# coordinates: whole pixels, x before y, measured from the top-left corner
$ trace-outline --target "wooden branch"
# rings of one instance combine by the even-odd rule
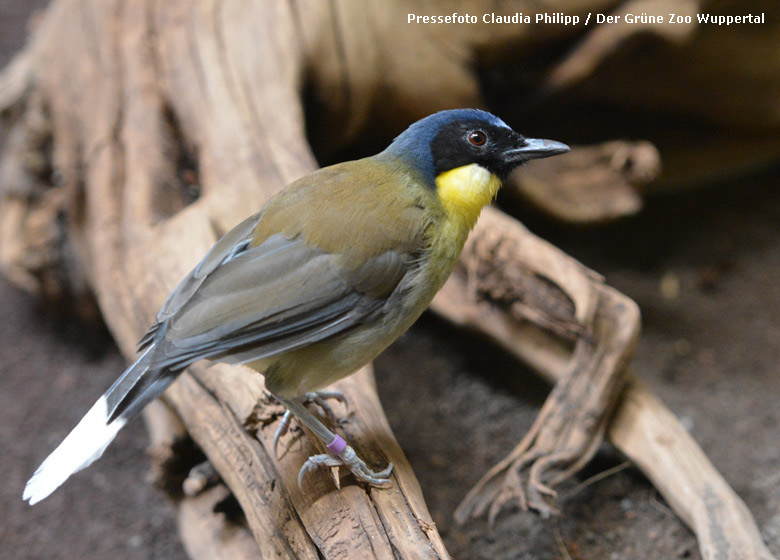
[[[168,292],[219,236],[283,185],[316,168],[306,141],[298,92],[299,55],[285,43],[296,34],[290,4],[274,2],[223,5],[206,1],[197,4],[122,2],[62,2],[53,5],[40,28],[47,52],[58,55],[34,60],[39,112],[50,129],[49,142],[35,142],[35,130],[24,117],[14,122],[12,132],[61,174],[61,182],[38,180],[23,197],[7,190],[5,199],[17,202],[7,239],[16,241],[18,249],[7,255],[6,266],[27,272],[34,281],[41,277],[25,260],[30,242],[52,249],[41,262],[55,271],[62,262],[55,241],[38,243],[25,233],[39,216],[65,215],[68,240],[120,346],[128,356]],[[418,483],[387,425],[368,372],[355,376],[343,385],[353,418],[345,429],[353,444],[370,462],[394,461],[393,488],[386,490],[367,489],[347,482],[339,493],[324,472],[313,473],[305,495],[297,487],[296,476],[310,443],[277,460],[269,449],[268,430],[245,429],[262,393],[262,377],[242,368],[197,368],[173,385],[166,395],[195,441],[204,450],[241,505],[258,548],[268,557],[311,558],[448,558],[447,552],[424,504]],[[21,178],[41,178],[19,149],[10,153],[6,169]],[[189,543],[211,550],[222,545],[203,534]],[[61,202],[51,211],[44,202],[56,194]],[[52,145],[52,153],[44,152],[40,145]]]
[[[230,491],[220,480],[203,482],[188,491],[188,484],[191,480],[191,470],[185,480],[183,470],[187,469],[192,462],[182,450],[183,446],[192,447],[187,441],[189,437],[178,415],[159,398],[147,406],[143,414],[150,441],[149,452],[153,461],[150,476],[155,485],[167,491],[176,501],[178,509],[177,519],[180,537],[189,556],[194,560],[210,560],[214,558],[230,558],[234,560],[246,560],[262,558],[261,551],[246,523],[246,519],[242,514],[240,519],[221,511],[220,505],[235,501]]]
[[[220,503],[232,497],[228,488],[222,484],[208,489],[196,496],[183,499],[179,505],[178,516],[178,524],[185,549],[192,560],[212,560],[216,558],[228,558],[232,560],[245,560],[265,558],[253,537],[246,527],[231,520],[224,514],[214,514]]]
[[[52,296],[93,293],[115,338],[128,356],[170,290],[220,235],[256,208],[279,188],[317,167],[306,137],[306,128],[323,158],[354,141],[367,126],[392,132],[433,110],[481,103],[474,53],[500,62],[516,51],[529,53],[550,38],[560,41],[579,39],[577,30],[560,26],[543,32],[529,26],[470,26],[445,37],[420,26],[401,25],[410,6],[403,2],[346,2],[338,12],[320,1],[156,2],[137,0],[56,0],[43,17],[30,46],[0,78],[0,112],[11,115],[10,136],[1,165],[0,260],[4,271],[16,283]],[[387,426],[368,369],[342,382],[353,416],[343,428],[360,453],[376,466],[392,459],[396,467],[391,490],[365,489],[348,483],[337,493],[326,476],[312,477],[304,495],[294,482],[303,458],[314,450],[306,439],[277,460],[268,444],[276,409],[261,403],[262,378],[239,368],[197,366],[171,387],[165,397],[239,502],[249,531],[264,555],[294,558],[447,558],[447,554],[423,502],[417,482]],[[561,322],[542,300],[508,308],[475,297],[468,277],[452,279],[434,306],[448,318],[487,333],[549,378],[562,379],[572,368],[571,327],[593,325],[601,309],[626,300],[587,270],[529,234],[520,225],[489,210],[475,234],[513,237],[528,253],[517,255],[520,271],[538,271],[572,302],[575,322]],[[664,407],[629,376],[628,392],[608,433],[618,447],[643,467],[698,535],[706,559],[723,552],[712,529],[722,529],[736,550],[756,550],[756,557],[769,559],[748,512]],[[227,535],[201,514],[225,493],[217,488],[197,497],[179,497],[186,543],[193,558],[213,553],[254,554],[245,531]],[[621,383],[620,371],[632,339],[630,314],[611,364],[595,359],[591,372],[606,374],[591,406],[605,414]],[[181,426],[157,408],[147,412],[161,463],[176,455],[165,447],[182,438]],[[571,472],[593,447],[604,424],[598,419],[579,441],[585,442],[552,478]],[[585,98],[594,98],[591,82],[562,65],[548,85],[561,90],[584,84]],[[778,98],[769,87],[748,115],[731,116],[729,123],[761,122]],[[575,168],[600,168],[615,176],[614,162],[592,155]],[[722,106],[706,102],[694,112],[699,116],[723,115]],[[560,174],[526,176],[535,192]],[[305,127],[300,99],[305,84],[313,107]],[[770,154],[776,154],[776,138],[753,137]],[[694,457],[704,474],[677,467],[686,457]],[[607,57],[586,57],[575,49],[572,54],[599,67]],[[676,444],[672,449],[664,445],[667,427]],[[513,14],[520,5],[506,2],[501,9]],[[655,470],[659,464],[674,468],[672,474]],[[577,2],[572,14],[592,8]],[[465,260],[463,271],[480,264]],[[717,498],[705,494],[704,480]]]
[[[596,280],[588,279],[594,293],[594,308],[586,323],[574,322],[575,308],[568,323],[573,329],[563,333],[563,340],[575,338],[568,371],[558,381],[529,432],[511,453],[485,475],[466,497],[456,512],[456,518],[462,523],[468,516],[479,515],[489,510],[492,521],[506,503],[517,502],[525,509],[534,509],[547,516],[558,511],[551,502],[555,495],[555,487],[585,465],[597,449],[625,380],[624,369],[632,354],[639,330],[639,310],[631,300]],[[501,246],[518,239],[504,228],[484,228],[477,236],[490,235],[492,244],[497,241]],[[512,246],[497,263],[505,270],[517,271],[521,258]],[[545,275],[534,291],[548,296],[545,301],[555,301],[549,297],[558,287]],[[525,320],[546,331],[561,336],[547,321],[540,321],[526,314]],[[537,307],[536,314],[554,312],[555,306],[541,304]],[[477,247],[471,258],[489,255]],[[527,274],[531,278],[539,273],[529,268]],[[576,327],[584,328],[580,333],[572,334]],[[496,303],[492,293],[485,298]],[[507,310],[516,306],[514,301]],[[490,262],[497,261],[492,255]]]
[[[648,142],[613,141],[590,146],[576,146],[569,154],[521,169],[504,189],[524,201],[529,201],[551,216],[570,223],[584,223],[604,222],[636,214],[642,207],[641,195],[646,185],[655,180],[660,172],[660,156],[657,149]]]
[[[773,560],[749,511],[675,417],[633,374],[626,372],[628,379],[615,413],[606,431],[613,444],[640,468],[697,536],[703,558]],[[520,315],[504,302],[492,300],[464,274],[453,276],[434,300],[431,309],[454,323],[482,333],[535,369],[546,379],[559,386],[570,381],[573,364],[571,346],[545,322],[535,321],[526,314]],[[553,293],[561,289],[570,297],[581,322],[586,319],[595,294],[612,294],[617,305],[626,305],[626,298],[605,285],[600,278],[554,247],[534,236],[519,223],[493,209],[486,210],[464,249],[466,260],[483,259],[489,267],[495,266],[495,255],[486,249],[504,244],[513,248],[512,253],[502,252],[501,266],[512,270],[504,275],[519,274],[529,277],[540,276],[549,280],[552,292],[546,299],[559,297]],[[502,506],[502,478],[515,461],[517,450],[484,477],[459,508],[456,517],[460,522],[491,507],[495,500]],[[613,374],[621,375],[618,370],[625,367],[625,355],[614,354]],[[585,400],[579,412],[584,413],[588,408]],[[491,241],[479,248],[485,237]],[[599,439],[597,430],[591,444]],[[514,481],[510,477],[510,496]],[[630,348],[620,343],[618,348]],[[630,334],[630,330],[617,329]]]

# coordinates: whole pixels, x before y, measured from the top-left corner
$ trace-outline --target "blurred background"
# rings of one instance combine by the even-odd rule
[[[626,172],[612,189],[574,165],[568,189],[552,200],[529,183],[504,192],[498,202],[535,232],[606,277],[607,282],[640,304],[644,327],[633,369],[674,411],[755,516],[769,550],[780,556],[780,303],[780,35],[776,2],[703,2],[697,5],[715,13],[767,12],[767,23],[728,27],[606,26],[593,31],[531,24],[516,37],[490,43],[475,26],[470,64],[481,104],[531,136],[555,138],[585,149],[611,142],[648,142],[653,150],[625,160],[609,148],[610,157],[647,171],[635,177]],[[637,470],[630,467],[583,489],[577,484],[624,461],[608,444],[561,493],[563,515],[548,522],[522,512],[503,513],[492,530],[483,519],[458,529],[450,518],[455,507],[480,476],[519,441],[532,422],[549,388],[503,352],[427,316],[374,363],[381,397],[394,431],[420,479],[429,507],[453,557],[467,559],[517,559],[570,558],[700,559],[696,540]],[[34,509],[22,504],[21,491],[28,476],[125,365],[106,331],[0,281],[5,321],[0,323],[0,464],[8,482],[0,487],[0,555],[9,558],[187,558],[176,534],[174,515],[163,494],[147,484],[146,436],[140,419],[126,428],[104,458]],[[399,127],[439,107],[443,99],[425,89],[425,101],[400,107],[378,93],[359,111],[332,93],[334,80],[313,74],[306,87],[308,133],[320,164],[369,153],[386,144]],[[46,1],[0,0],[0,67],[24,46],[29,19]],[[630,3],[602,2],[605,13],[633,9]],[[411,395],[401,371],[416,371],[416,390]],[[418,27],[407,33],[443,33],[442,29]],[[329,132],[347,121],[336,140]],[[456,91],[446,101],[457,103]]]

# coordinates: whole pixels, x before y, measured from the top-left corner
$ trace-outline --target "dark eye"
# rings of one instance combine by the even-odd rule
[[[480,130],[476,130],[469,132],[468,137],[469,142],[473,145],[479,147],[483,146],[487,140],[487,135],[484,131]]]

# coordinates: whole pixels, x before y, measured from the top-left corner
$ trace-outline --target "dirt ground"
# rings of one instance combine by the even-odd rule
[[[617,224],[587,229],[552,224],[537,215],[522,213],[521,218],[535,231],[606,276],[609,283],[638,301],[644,315],[644,331],[634,363],[635,370],[681,419],[754,514],[771,551],[780,557],[780,228],[780,186],[775,173],[688,193],[651,198],[641,216]],[[527,513],[508,511],[490,528],[483,520],[458,528],[450,516],[473,482],[523,437],[549,388],[500,350],[427,316],[375,362],[380,394],[396,434],[419,477],[432,513],[455,559],[558,559],[590,559],[700,559],[695,539],[637,470],[629,468],[574,493],[577,483],[624,460],[605,443],[592,464],[562,491],[563,514],[549,522]],[[20,500],[25,480],[123,368],[124,362],[105,333],[79,325],[0,281],[3,320],[0,326],[0,466],[6,482],[0,487],[0,558],[163,559],[187,558],[176,532],[174,514],[165,497],[144,482],[149,463],[143,423],[137,419],[122,432],[102,460],[74,478],[47,500],[31,509]],[[0,0],[0,65],[22,44],[26,2]]]

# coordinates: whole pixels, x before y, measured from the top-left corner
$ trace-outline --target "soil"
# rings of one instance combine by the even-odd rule
[[[651,198],[640,216],[611,225],[585,229],[550,223],[540,216],[517,210],[530,228],[606,276],[609,283],[639,302],[644,315],[644,330],[633,368],[680,418],[753,513],[771,551],[780,557],[780,214],[780,190],[776,173],[688,193]],[[560,492],[561,515],[548,521],[528,513],[508,510],[490,527],[484,519],[457,528],[450,515],[472,484],[522,438],[549,388],[510,357],[487,342],[474,339],[428,315],[375,362],[380,395],[396,434],[419,477],[431,511],[455,559],[699,559],[696,540],[637,469],[629,467],[584,488],[577,484],[624,461],[607,443],[592,463]],[[163,494],[144,481],[149,466],[143,422],[136,420],[123,430],[102,460],[73,478],[50,498],[31,509],[20,500],[25,480],[120,372],[125,363],[104,331],[86,327],[0,280],[3,319],[0,326],[0,469],[7,480],[0,488],[0,558],[171,559],[187,558],[176,531],[174,511]],[[0,6],[0,67],[22,43],[28,9],[46,3],[3,0]]]

